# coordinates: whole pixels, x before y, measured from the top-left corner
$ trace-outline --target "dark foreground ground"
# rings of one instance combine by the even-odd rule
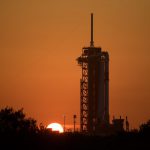
[[[89,135],[85,135],[77,133],[56,134],[50,134],[34,133],[29,135],[24,133],[17,135],[12,135],[8,133],[7,135],[0,135],[0,150],[5,149],[22,150],[26,150],[30,149],[35,150],[70,150],[87,149],[96,150],[94,149],[105,150],[113,150],[111,149],[120,150],[139,150],[137,149],[144,150],[150,150],[150,136],[148,135],[143,135],[139,133],[121,133],[116,135],[104,137],[98,136]]]

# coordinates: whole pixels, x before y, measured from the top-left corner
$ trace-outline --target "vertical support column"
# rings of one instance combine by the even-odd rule
[[[63,118],[64,116],[64,133],[66,131],[65,127],[66,117],[64,114]]]
[[[105,78],[105,73],[104,75],[105,71],[105,63],[103,59],[103,55],[101,55],[100,60],[98,63],[98,69],[97,67],[98,75],[98,79],[97,77],[98,85],[97,91],[98,95],[98,100],[97,98],[98,104],[98,124],[104,123],[105,119],[105,80],[104,82]]]
[[[110,124],[109,123],[109,55],[106,51],[104,54],[105,54],[105,119],[106,123]]]
[[[74,115],[73,114],[73,118],[74,128],[74,133],[76,130],[75,126],[76,124],[76,117],[78,116]]]

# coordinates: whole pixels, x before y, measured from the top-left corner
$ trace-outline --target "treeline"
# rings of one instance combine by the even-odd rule
[[[59,150],[66,149],[71,149],[69,150],[76,149],[92,149],[90,150],[96,149],[105,150],[114,149],[118,150],[135,149],[139,149],[143,150],[150,149],[150,121],[147,121],[147,122],[140,125],[139,130],[133,130],[129,132],[127,132],[117,133],[117,134],[104,137],[101,136],[87,135],[79,133],[70,133],[58,134],[54,133],[47,129],[42,125],[38,126],[36,120],[32,118],[27,118],[25,114],[22,109],[18,110],[17,111],[12,108],[8,107],[5,108],[0,110],[0,149],[4,149],[25,150],[31,149],[36,150],[46,150],[55,149],[53,150],[61,149]]]

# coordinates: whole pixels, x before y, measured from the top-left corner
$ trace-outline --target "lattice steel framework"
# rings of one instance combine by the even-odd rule
[[[81,56],[77,58],[78,64],[81,66],[82,70],[82,76],[80,82],[80,128],[81,132],[85,132],[92,133],[96,132],[100,130],[100,126],[104,124],[109,126],[109,73],[109,56],[107,52],[103,52],[100,47],[94,47],[93,34],[93,14],[91,14],[91,39],[90,46],[88,47],[83,47]]]
[[[80,120],[81,128],[81,132],[87,131],[88,117],[88,63],[86,62],[82,62],[82,78],[80,82],[80,87],[81,85],[80,90],[81,90],[80,97],[80,114],[81,112],[80,116],[81,114]]]

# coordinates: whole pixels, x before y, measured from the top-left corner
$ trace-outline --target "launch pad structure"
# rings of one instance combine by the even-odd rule
[[[81,56],[77,58],[78,64],[81,66],[82,70],[82,76],[80,80],[80,128],[81,132],[89,133],[93,133],[98,132],[102,126],[109,126],[109,56],[108,52],[104,51],[99,47],[95,47],[94,45],[93,36],[93,14],[91,14],[91,37],[90,46],[88,47],[83,47]]]

